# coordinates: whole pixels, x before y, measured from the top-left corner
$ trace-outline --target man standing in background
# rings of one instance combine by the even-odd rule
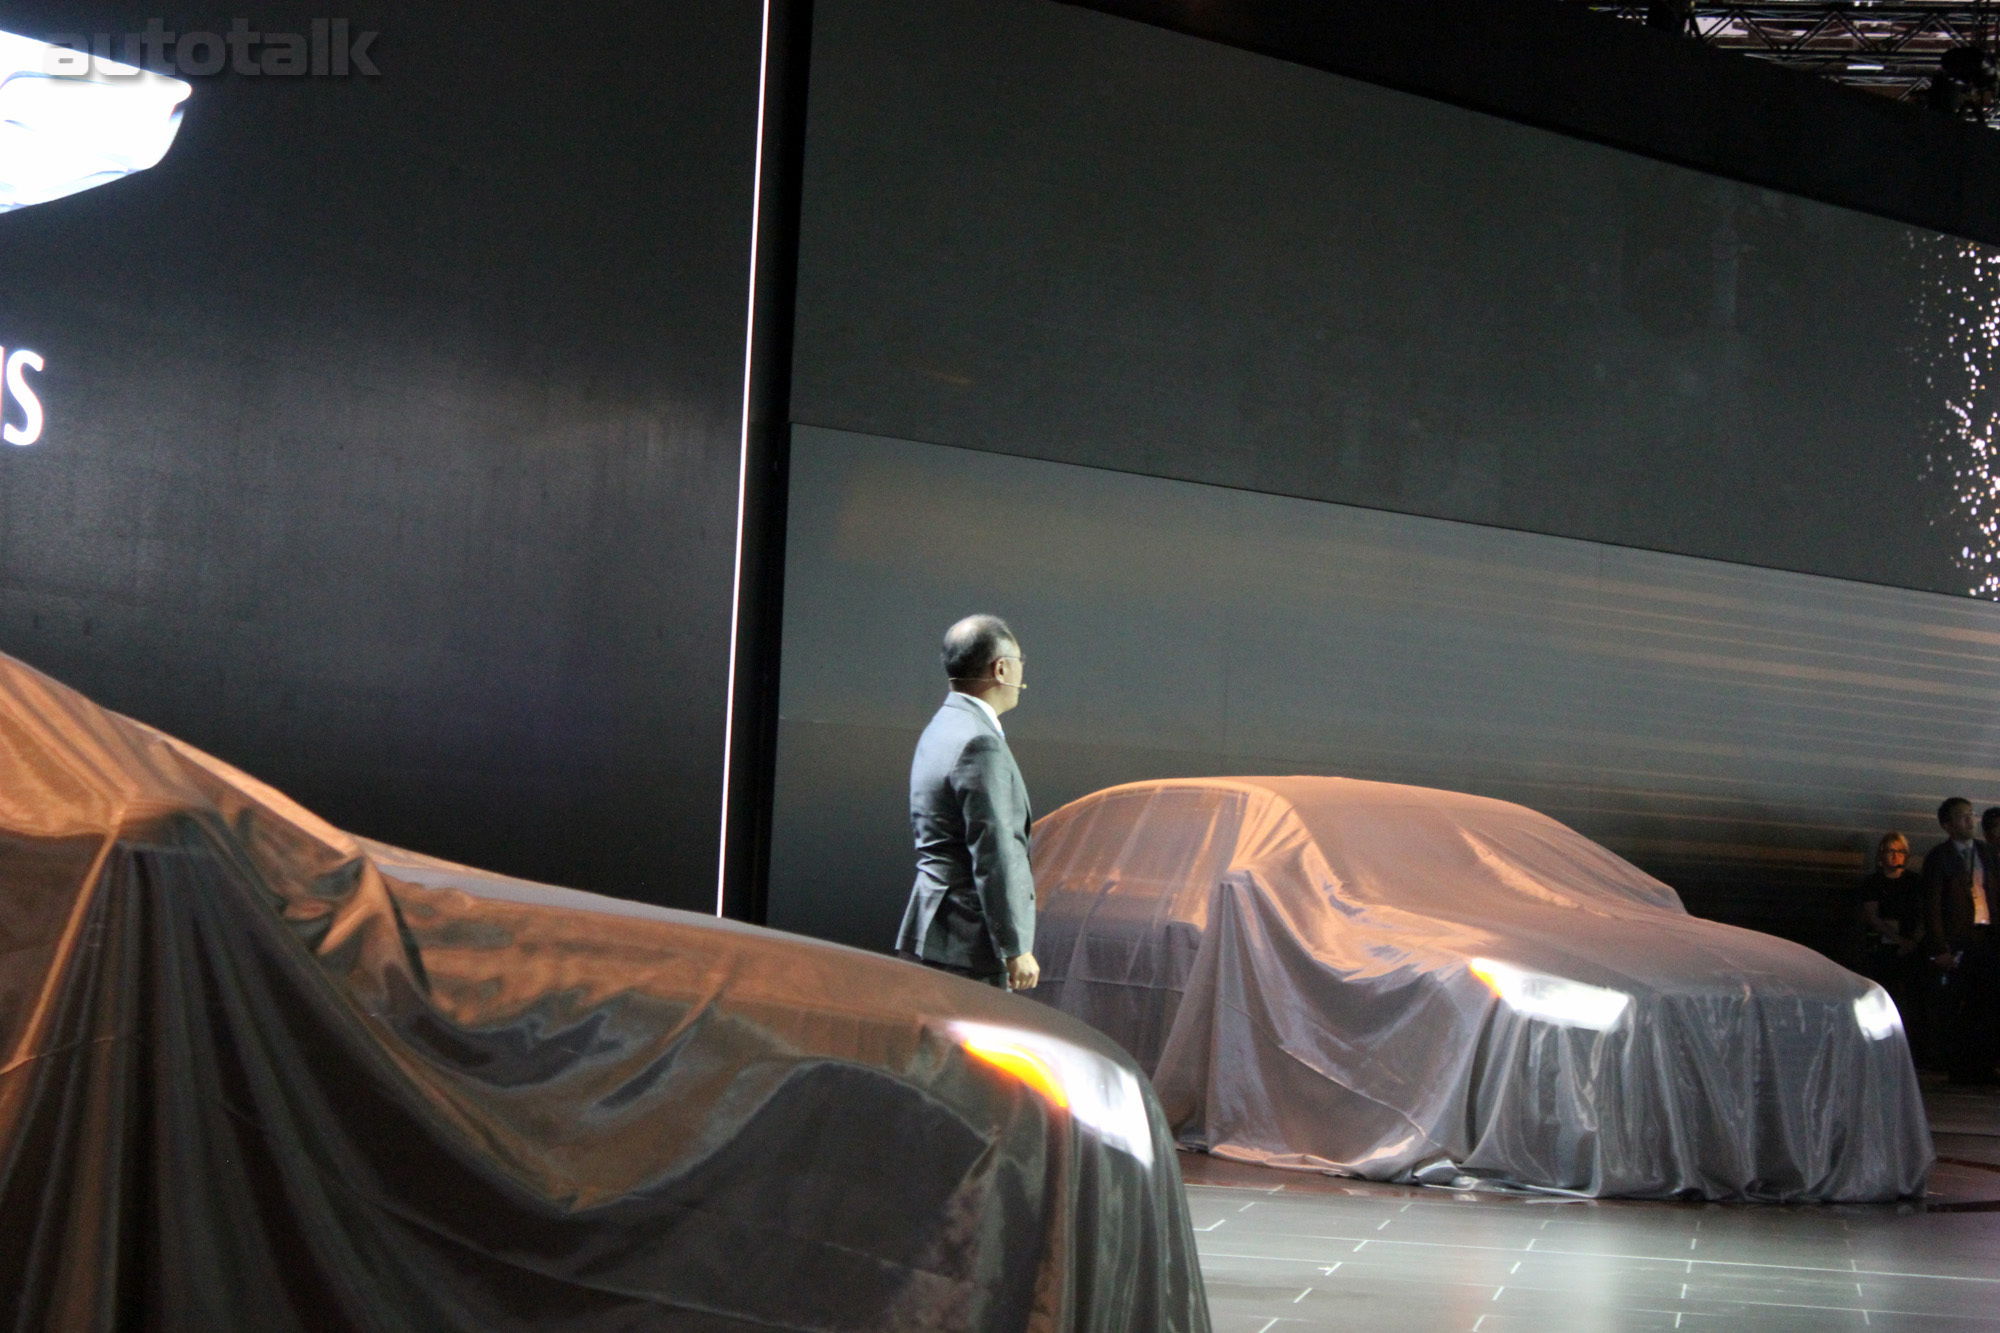
[[[950,691],[918,742],[912,766],[910,807],[918,871],[896,944],[899,954],[928,966],[1012,990],[1033,989],[1040,973],[1033,952],[1035,897],[1029,861],[1030,806],[1025,786],[1006,742],[1000,716],[1015,707],[1024,688],[1024,658],[1011,629],[996,615],[973,615],[954,624],[943,638],[942,657]]]
[[[1928,853],[1922,873],[1928,920],[1927,938],[1934,966],[1945,974],[1944,1047],[1952,1082],[1978,1085],[1994,1084],[2000,1041],[2000,949],[1996,949],[1993,908],[2000,893],[2000,857],[1992,846],[1973,837],[1979,824],[1969,801],[1954,796],[1942,804],[1937,815],[1948,839]]]

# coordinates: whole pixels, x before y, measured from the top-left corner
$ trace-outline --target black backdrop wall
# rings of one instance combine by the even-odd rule
[[[1903,828],[1923,845],[1940,793],[1999,794],[2000,610],[1994,603],[998,454],[800,427],[794,443],[786,641],[813,646],[786,670],[771,908],[773,924],[879,948],[894,936],[911,875],[906,805],[911,748],[944,690],[934,652],[939,629],[969,606],[1002,606],[1022,638],[1031,689],[1003,722],[1040,812],[1114,783],[1174,775],[1324,773],[1469,791],[1531,805],[1643,865],[1679,889],[1690,910],[1834,946],[1835,911],[1885,828]],[[941,558],[940,533],[981,558]]]
[[[219,753],[355,831],[489,867],[681,906],[713,908],[761,12],[754,0],[560,7],[413,1],[346,10],[353,32],[375,29],[378,78],[197,77],[178,143],[159,168],[111,186],[0,218],[0,344],[42,351],[48,431],[33,448],[0,450],[0,646],[117,708]],[[27,34],[140,31],[157,8],[8,4],[0,28]],[[325,7],[258,5],[252,27],[304,33]],[[236,9],[163,14],[168,29],[225,31]]]
[[[1977,530],[1952,512],[1948,480],[1931,465],[1955,446],[1947,380],[1932,377],[1977,264],[1935,234],[1083,10],[1016,0],[822,0],[817,11],[794,414],[802,422],[1939,591],[1972,586],[1953,558]]]

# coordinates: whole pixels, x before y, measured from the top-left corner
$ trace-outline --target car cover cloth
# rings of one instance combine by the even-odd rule
[[[1801,945],[1689,916],[1672,889],[1552,819],[1504,801],[1387,783],[1296,777],[1174,780],[1115,787],[1072,803],[1038,822],[1035,845],[1045,1000],[1111,1034],[1147,1068],[1184,1144],[1232,1158],[1389,1181],[1520,1186],[1586,1195],[1771,1200],[1885,1200],[1921,1193],[1933,1155],[1908,1045],[1881,990]]]
[[[1122,1052],[1089,1029],[1031,1002],[895,960],[733,923],[501,878],[352,838],[216,759],[103,709],[8,659],[0,661],[0,1319],[14,1330],[366,1331],[641,1330],[1205,1330],[1209,1325],[1171,1138],[1157,1103]]]

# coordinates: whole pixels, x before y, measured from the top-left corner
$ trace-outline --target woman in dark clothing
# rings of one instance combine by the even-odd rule
[[[1925,914],[1920,877],[1906,872],[1909,845],[1902,834],[1893,832],[1883,835],[1877,846],[1875,870],[1863,880],[1858,893],[1860,920],[1869,962],[1914,958],[1923,939]]]
[[[1858,970],[1884,987],[1898,1006],[1913,1053],[1923,1049],[1925,983],[1929,978],[1922,947],[1926,913],[1920,876],[1906,872],[1909,847],[1902,833],[1889,832],[1878,841],[1875,870],[1863,880],[1857,891],[1858,926],[1862,936],[1861,962]]]

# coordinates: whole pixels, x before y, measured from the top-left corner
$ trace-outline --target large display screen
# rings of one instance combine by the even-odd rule
[[[30,3],[1,16],[0,128],[0,650],[258,776],[343,828],[492,870],[680,906],[713,909],[721,784],[763,8],[756,0],[604,11],[585,25],[557,9],[520,10],[473,41],[464,4],[425,0],[327,10],[285,0],[244,11]]]
[[[1540,129],[1061,5],[1018,0],[825,0],[816,11],[795,420],[823,425],[1957,594],[2000,595],[1994,428],[2000,288],[1992,250],[1870,216],[1736,183]]]

